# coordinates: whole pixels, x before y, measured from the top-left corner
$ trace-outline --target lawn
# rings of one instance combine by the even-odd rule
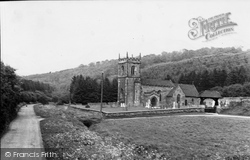
[[[250,119],[241,119],[198,116],[191,117],[179,116],[167,116],[159,118],[153,117],[149,118],[105,120],[100,123],[95,125],[92,129],[104,136],[109,136],[116,137],[125,143],[131,143],[141,145],[144,150],[142,154],[146,154],[149,152],[153,152],[165,155],[163,156],[172,159],[221,159],[243,157],[250,159]]]

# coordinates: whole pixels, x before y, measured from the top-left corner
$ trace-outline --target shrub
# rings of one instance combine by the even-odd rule
[[[64,105],[63,101],[61,100],[60,100],[55,104],[58,105]]]
[[[20,101],[20,88],[18,84],[18,79],[16,74],[15,73],[15,69],[9,66],[5,66],[3,62],[1,62],[1,76],[0,74],[1,80],[1,84],[0,82],[1,88],[0,86],[1,92],[1,96],[0,115],[0,135],[2,135],[5,130],[13,119],[16,117],[18,110],[19,110],[18,105]]]

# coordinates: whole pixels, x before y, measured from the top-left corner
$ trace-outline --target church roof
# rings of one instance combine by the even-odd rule
[[[172,97],[174,93],[175,89],[176,91],[177,86],[176,86],[168,93],[167,97]]]
[[[199,97],[199,94],[195,86],[194,85],[186,84],[176,84],[176,86],[171,90],[167,96],[170,97],[172,97],[174,92],[175,92],[176,88],[179,86],[187,98],[188,97]]]
[[[153,95],[154,94],[159,95],[161,91],[159,90],[160,91],[151,90],[153,91],[145,92],[143,93],[146,95]]]
[[[199,94],[195,86],[194,85],[186,84],[179,84],[180,87],[184,93],[186,97],[199,97]]]
[[[142,79],[141,83],[142,85],[153,86],[168,87],[173,87],[175,86],[171,80],[166,80],[152,79]]]
[[[221,98],[222,97],[220,93],[217,91],[212,91],[207,90],[203,91],[200,95],[200,97],[205,98]]]

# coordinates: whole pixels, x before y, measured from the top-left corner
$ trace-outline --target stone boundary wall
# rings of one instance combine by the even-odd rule
[[[237,102],[246,101],[250,101],[250,97],[224,97],[221,99],[219,100],[225,100]]]
[[[157,116],[169,115],[185,113],[200,113],[204,112],[204,108],[185,108],[181,109],[158,109],[154,110],[132,111],[125,111],[109,113],[103,112],[104,117],[109,119],[110,118],[123,118],[140,117]]]
[[[106,102],[108,103],[104,102],[103,103],[103,107],[117,107],[118,106],[117,102]],[[100,103],[88,103],[89,106],[99,106],[102,104]]]
[[[224,97],[220,99],[219,100],[219,106],[217,107],[222,108],[228,108],[229,104],[232,102],[243,102],[250,101],[250,97]]]
[[[93,112],[98,113],[96,112],[100,113],[100,111],[99,110],[95,110],[93,109],[80,107],[71,105],[70,107],[81,110],[91,112]]]
[[[126,111],[114,112],[110,113],[104,112],[101,113],[104,119],[105,118],[111,119],[116,118],[123,118],[140,117],[157,116],[171,115],[178,114],[195,113],[202,113],[204,112],[204,108],[202,107],[197,107],[193,108],[189,108],[173,109],[160,109],[150,110]],[[89,112],[92,112],[96,114],[96,113],[100,113],[100,111],[87,108],[83,108],[75,106],[71,106],[71,107]]]

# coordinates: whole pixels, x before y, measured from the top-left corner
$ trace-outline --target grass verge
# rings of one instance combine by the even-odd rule
[[[99,160],[124,159],[131,159],[131,160],[135,157],[133,153],[134,146],[129,144],[125,144],[122,142],[118,141],[114,138],[109,136],[101,136],[94,131],[89,130],[87,126],[82,123],[91,122],[100,122],[101,117],[98,113],[94,113],[86,112],[76,109],[70,107],[62,106],[57,106],[59,107],[48,105],[43,106],[41,105],[35,105],[34,108],[36,114],[44,118],[40,123],[43,142],[45,151],[57,153],[58,157],[52,157],[47,159],[56,159],[60,160],[64,159],[77,160]]]

